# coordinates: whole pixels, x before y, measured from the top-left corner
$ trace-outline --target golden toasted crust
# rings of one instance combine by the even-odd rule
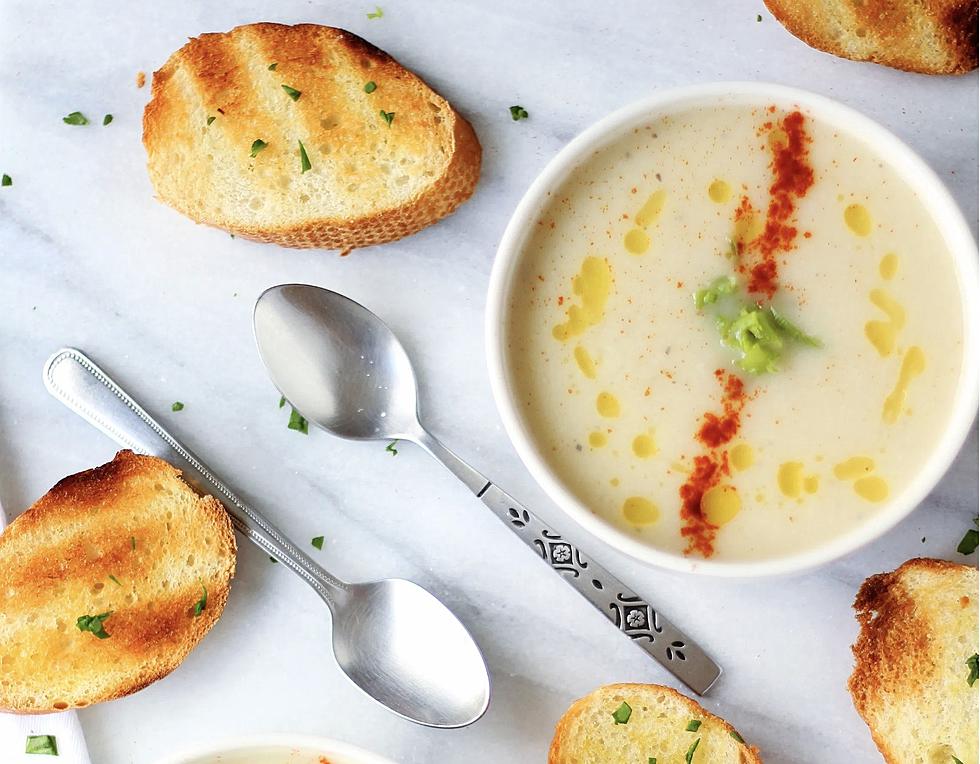
[[[977,28],[978,6],[976,0],[797,0],[764,0],[770,11],[791,33],[813,47],[846,58],[877,63],[903,70],[931,74],[962,74],[978,68]]]
[[[710,713],[697,703],[669,687],[646,684],[624,683],[603,686],[573,703],[557,723],[548,758],[548,764],[611,764],[615,762],[646,762],[653,756],[664,762],[681,761],[693,742],[700,739],[691,764],[761,764],[757,748],[748,745],[728,722]],[[631,707],[631,714],[627,724],[617,724],[611,715],[624,701]],[[685,729],[692,719],[702,722],[693,733]]]
[[[848,683],[855,707],[866,723],[886,762],[893,764],[916,764],[957,758],[965,764],[977,764],[977,693],[980,683],[970,687],[968,659],[977,652],[978,630],[978,580],[976,568],[944,561],[920,558],[908,561],[893,572],[870,576],[862,585],[853,604],[861,630],[853,649],[856,665]]]
[[[291,26],[261,22],[191,39],[153,75],[152,99],[145,108],[143,123],[149,173],[159,198],[196,221],[213,225],[247,238],[290,246],[348,250],[402,238],[448,215],[472,194],[479,176],[482,149],[471,126],[445,100],[386,53],[345,30],[310,24]],[[313,168],[302,173],[298,142],[302,142]],[[256,138],[268,144],[254,158],[249,155]],[[294,101],[282,89],[283,84],[301,92]],[[395,113],[390,125],[379,112]],[[369,81],[377,87],[370,94],[364,91]]]
[[[121,450],[111,463],[64,478],[19,517],[0,536],[0,709],[21,713],[43,713],[85,706],[133,693],[171,672],[217,621],[225,605],[235,566],[236,546],[230,520],[222,505],[211,496],[198,496],[181,480],[179,471],[160,459]],[[112,613],[102,624],[109,637],[101,639],[75,625],[79,616]],[[199,616],[193,612],[206,587],[206,604]]]

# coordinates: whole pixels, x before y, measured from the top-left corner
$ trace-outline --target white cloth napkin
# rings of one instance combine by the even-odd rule
[[[83,733],[76,713],[72,711],[52,714],[27,716],[8,714],[0,714],[0,763],[9,764],[91,764]],[[58,757],[26,753],[28,736],[48,735],[54,736]],[[5,525],[6,521],[2,506],[0,504],[0,531]]]

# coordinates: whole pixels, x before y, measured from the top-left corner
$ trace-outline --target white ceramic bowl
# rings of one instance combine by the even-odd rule
[[[800,90],[766,83],[728,82],[670,89],[616,111],[590,127],[565,146],[536,179],[517,206],[499,246],[490,281],[486,314],[486,343],[492,390],[506,430],[527,468],[553,500],[588,532],[641,561],[675,570],[726,576],[755,576],[787,574],[815,567],[852,551],[885,533],[915,508],[938,483],[957,454],[977,412],[978,327],[977,248],[959,208],[935,173],[906,145],[881,126],[857,112],[830,99]],[[545,461],[520,415],[513,392],[505,346],[506,313],[514,271],[533,226],[550,193],[558,188],[579,164],[632,129],[675,111],[724,103],[746,103],[790,108],[795,106],[873,146],[917,192],[942,232],[958,272],[964,322],[964,362],[948,425],[939,442],[911,483],[863,524],[819,546],[777,559],[731,562],[695,559],[661,550],[640,541],[598,517],[571,492]]]
[[[272,764],[320,764],[324,759],[331,764],[395,764],[390,760],[343,742],[320,737],[284,734],[270,734],[228,740],[216,743],[210,743],[182,751],[157,762],[155,764]]]

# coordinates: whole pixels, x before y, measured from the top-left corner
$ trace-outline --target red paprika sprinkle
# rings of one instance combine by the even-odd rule
[[[710,523],[704,515],[701,504],[704,494],[713,487],[719,484],[724,476],[730,474],[727,451],[723,449],[737,434],[741,421],[741,412],[747,399],[742,379],[719,368],[714,373],[723,387],[722,413],[705,412],[696,437],[707,449],[707,453],[695,457],[693,471],[678,491],[682,502],[680,514],[683,524],[681,533],[688,541],[685,555],[695,551],[707,558],[714,553],[713,543],[718,527]]]
[[[778,287],[778,255],[794,248],[798,230],[793,223],[797,199],[804,197],[814,182],[813,170],[809,163],[809,137],[805,128],[805,118],[801,112],[795,110],[783,119],[780,125],[786,139],[771,141],[773,156],[770,166],[773,178],[769,191],[770,200],[768,206],[765,226],[761,234],[750,242],[739,242],[738,255],[748,249],[749,259],[739,263],[739,271],[748,276],[748,292],[762,294],[771,299]],[[735,213],[735,221],[739,220],[752,210],[747,198],[743,196],[742,203]]]

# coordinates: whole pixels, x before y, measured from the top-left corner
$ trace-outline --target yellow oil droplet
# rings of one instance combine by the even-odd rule
[[[782,494],[790,498],[798,498],[802,494],[803,488],[803,469],[804,465],[800,462],[785,462],[778,468],[777,477],[778,485]]]
[[[678,472],[684,474],[690,474],[691,470],[688,466],[681,462],[677,461],[671,463],[670,468],[673,471]]]
[[[890,295],[885,289],[873,289],[869,294],[869,298],[872,303],[886,314],[888,321],[870,321],[865,324],[865,335],[883,358],[893,353],[899,332],[903,329],[906,321],[905,311],[901,304]]]
[[[590,434],[588,439],[589,445],[593,448],[600,448],[606,445],[608,441],[607,433],[600,431],[595,431]]]
[[[769,134],[768,141],[771,149],[776,150],[782,149],[788,146],[789,142],[788,134],[782,128],[775,128]]]
[[[659,216],[666,202],[667,194],[665,190],[661,189],[652,194],[637,213],[635,217],[635,222],[638,227],[645,228],[652,224]]]
[[[745,244],[754,240],[764,231],[764,221],[763,217],[755,213],[748,213],[737,219],[734,225],[732,237],[731,237],[736,244]]]
[[[836,478],[840,480],[851,480],[868,475],[874,470],[875,466],[873,459],[865,456],[854,456],[836,465],[833,471]]]
[[[893,390],[885,400],[882,415],[883,421],[889,424],[895,423],[904,407],[908,393],[908,389],[912,380],[924,372],[926,363],[925,354],[919,346],[913,346],[908,349],[904,355],[898,379]]]
[[[804,478],[803,487],[807,494],[815,494],[819,488],[819,476],[814,474],[815,475],[810,475]]]
[[[656,454],[658,450],[654,438],[647,434],[642,434],[635,437],[632,444],[633,453],[640,458],[648,458]]]
[[[720,179],[716,179],[708,186],[708,195],[711,200],[716,203],[726,203],[731,197],[731,186],[725,181]]]
[[[721,526],[731,521],[741,510],[741,500],[734,486],[728,485],[720,485],[710,488],[701,498],[701,510],[708,522],[716,526]]]
[[[633,525],[641,526],[654,523],[659,519],[660,513],[658,507],[652,502],[646,498],[633,496],[626,499],[623,504],[622,511],[626,521]]]
[[[739,471],[743,471],[751,467],[754,462],[754,452],[751,446],[746,443],[739,443],[732,447],[729,453],[729,458],[732,465]]]
[[[882,278],[886,280],[891,280],[897,275],[899,264],[898,256],[894,253],[886,253],[882,258],[879,264],[879,273]]]
[[[591,379],[595,379],[597,374],[595,363],[587,349],[578,344],[574,351],[574,358],[579,368],[586,378]]]
[[[621,414],[621,409],[619,401],[613,394],[606,392],[602,392],[597,396],[596,405],[597,411],[601,416],[611,418],[617,417]]]
[[[649,236],[642,228],[633,228],[624,236],[624,246],[629,253],[635,255],[642,255],[648,250],[651,241]]]
[[[619,478],[613,478],[608,482],[614,487],[618,487],[620,483],[620,482]]]
[[[754,497],[756,502],[761,504],[765,502],[765,495],[762,491],[758,491]]]
[[[872,230],[872,219],[870,214],[864,206],[860,204],[851,204],[844,209],[844,220],[848,228],[856,235],[862,237],[868,236]]]
[[[887,498],[889,491],[886,481],[879,477],[875,476],[869,476],[858,479],[854,484],[854,489],[857,494],[868,501],[875,502],[881,502]]]
[[[573,280],[573,293],[581,299],[581,303],[568,307],[566,322],[555,326],[552,333],[555,338],[563,342],[574,336],[581,335],[591,326],[598,324],[603,318],[605,305],[611,289],[612,273],[608,262],[603,258],[593,256],[584,258],[580,272]]]

